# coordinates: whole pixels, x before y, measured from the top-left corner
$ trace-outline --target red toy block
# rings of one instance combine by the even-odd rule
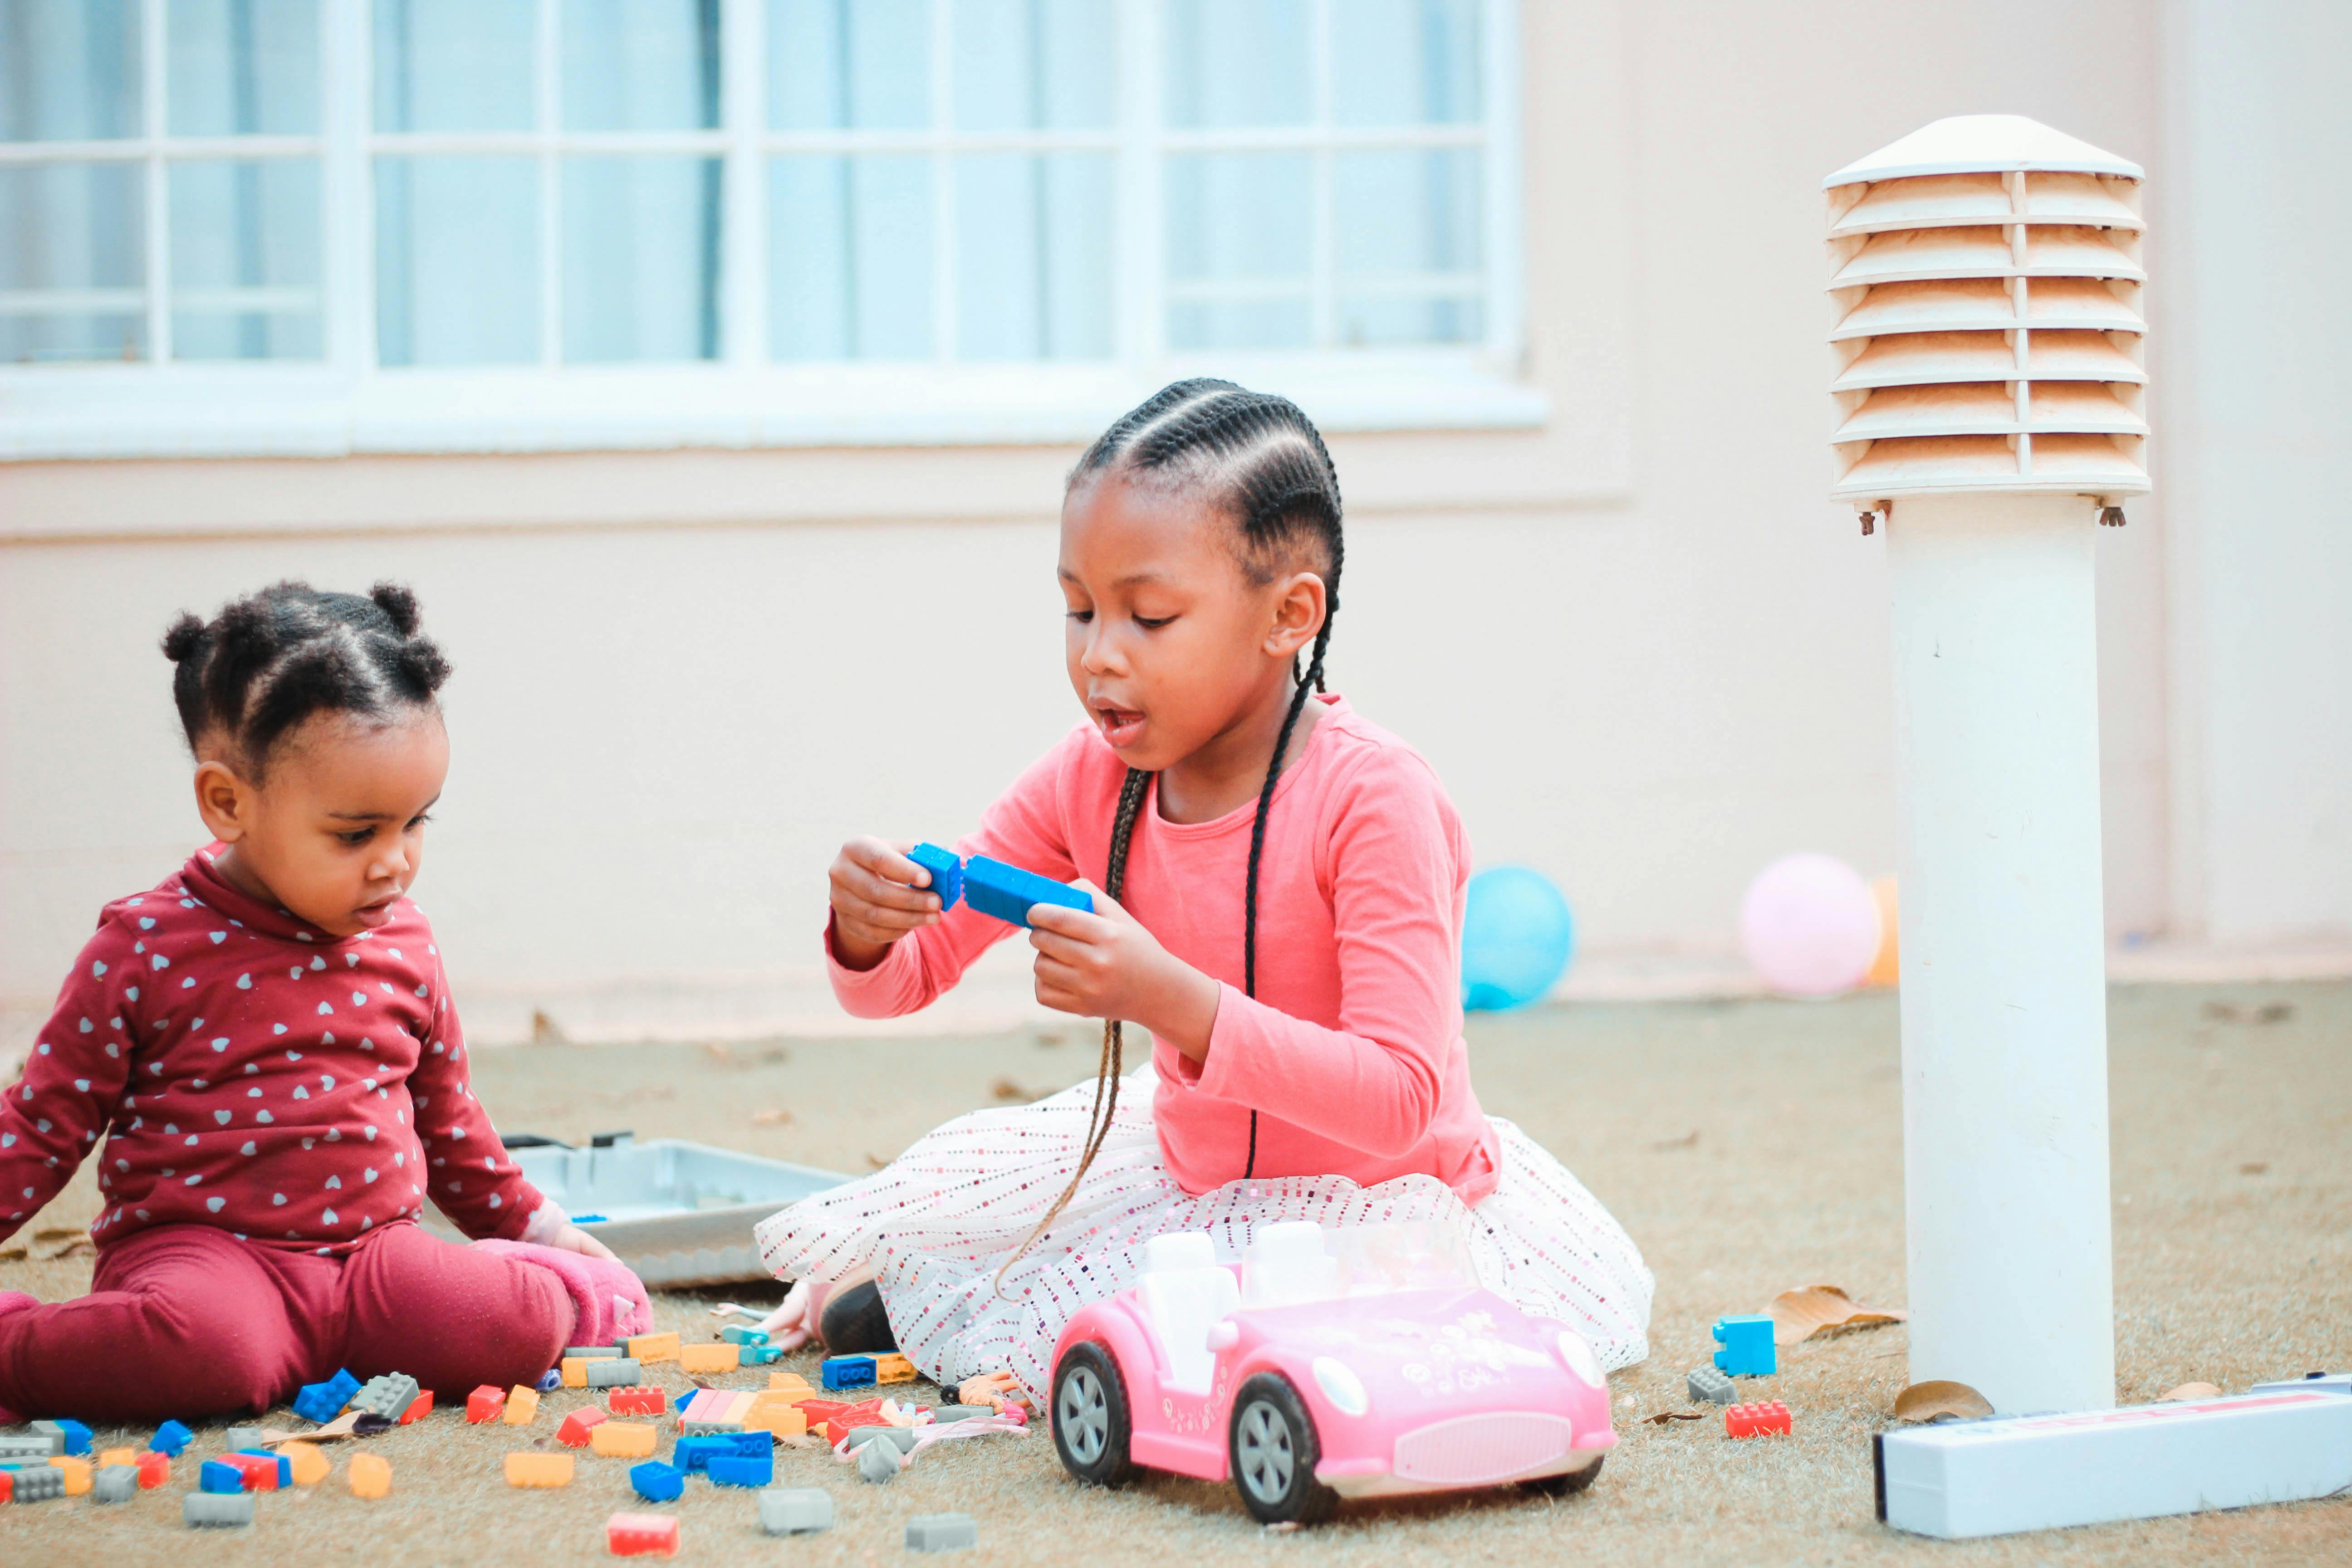
[[[608,1407],[614,1414],[637,1414],[659,1415],[666,1412],[667,1405],[666,1391],[658,1386],[641,1385],[631,1387],[615,1387],[609,1390],[607,1395]]]
[[[232,1452],[222,1456],[222,1460],[241,1470],[244,1476],[244,1489],[247,1492],[275,1491],[279,1487],[279,1467],[276,1458]]]
[[[557,1431],[558,1440],[569,1447],[580,1447],[588,1446],[591,1440],[591,1429],[607,1419],[604,1412],[593,1406],[585,1406],[572,1411],[564,1417]]]
[[[434,1393],[429,1390],[423,1390],[399,1418],[399,1425],[408,1425],[429,1414],[434,1406]]]
[[[672,1516],[634,1513],[616,1513],[609,1518],[607,1525],[608,1551],[614,1556],[657,1555],[667,1557],[676,1556],[679,1546],[679,1521]]]
[[[478,1386],[468,1397],[466,1409],[466,1418],[468,1423],[478,1424],[499,1421],[501,1417],[506,1398],[506,1390],[491,1385]]]
[[[1762,1403],[1729,1405],[1725,1412],[1726,1435],[1733,1438],[1773,1434],[1789,1435],[1792,1433],[1792,1420],[1790,1411],[1783,1402],[1776,1400]]]
[[[13,1488],[13,1472],[0,1468],[0,1504],[7,1504],[12,1500]]]
[[[136,1462],[139,1474],[138,1485],[142,1489],[152,1489],[164,1485],[170,1479],[170,1460],[166,1455],[156,1451],[148,1451],[141,1455]]]

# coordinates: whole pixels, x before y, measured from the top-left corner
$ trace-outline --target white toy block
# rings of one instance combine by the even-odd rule
[[[2064,1415],[2041,1415],[1929,1426],[1880,1434],[1874,1443],[1879,1518],[1896,1529],[1947,1539],[1960,1539],[2318,1498],[2352,1488],[2352,1397],[2295,1390]]]

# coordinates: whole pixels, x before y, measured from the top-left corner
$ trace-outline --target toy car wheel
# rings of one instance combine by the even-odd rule
[[[1579,1470],[1539,1478],[1520,1483],[1527,1489],[1552,1496],[1568,1496],[1581,1492],[1591,1485],[1601,1470],[1603,1459],[1596,1458],[1592,1463]]]
[[[1087,1341],[1072,1346],[1056,1367],[1052,1394],[1052,1430],[1057,1452],[1069,1474],[1083,1482],[1108,1487],[1121,1485],[1132,1473],[1129,1447],[1131,1419],[1123,1380],[1112,1357],[1101,1345]]]
[[[1261,1373],[1245,1381],[1236,1396],[1229,1424],[1229,1464],[1243,1503],[1254,1517],[1265,1523],[1316,1523],[1329,1518],[1338,1507],[1339,1495],[1313,1474],[1319,1458],[1319,1439],[1303,1401],[1287,1380],[1276,1373]]]

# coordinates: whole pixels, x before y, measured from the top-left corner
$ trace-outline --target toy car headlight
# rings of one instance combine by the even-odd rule
[[[1362,1416],[1369,1411],[1369,1394],[1360,1377],[1346,1364],[1332,1357],[1323,1356],[1313,1360],[1311,1370],[1318,1386],[1336,1409],[1349,1416]]]
[[[1558,1346],[1560,1358],[1571,1373],[1589,1385],[1598,1387],[1604,1385],[1605,1379],[1596,1357],[1587,1342],[1573,1331],[1563,1331],[1558,1337]]]

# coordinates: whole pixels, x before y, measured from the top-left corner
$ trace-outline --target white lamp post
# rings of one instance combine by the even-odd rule
[[[2094,574],[2096,523],[2122,521],[2121,498],[2145,492],[2139,167],[2019,116],[1969,116],[1936,121],[1827,179],[1837,414],[1833,493],[1889,530],[1902,834],[1899,859],[1906,1196],[1911,1379],[1969,1383],[2003,1412],[2112,1406],[2114,1362]]]

